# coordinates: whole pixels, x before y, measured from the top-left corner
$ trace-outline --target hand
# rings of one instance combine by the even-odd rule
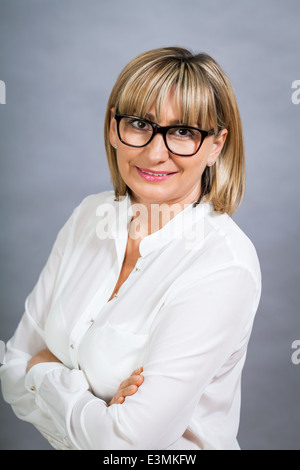
[[[40,351],[31,358],[28,364],[26,371],[27,372],[35,365],[40,363],[47,362],[57,362],[61,363],[61,362],[57,357],[53,355],[49,349],[45,349]]]
[[[130,377],[123,381],[120,385],[116,393],[108,405],[109,407],[113,404],[123,404],[126,396],[130,396],[136,393],[139,387],[144,381],[144,376],[140,375],[143,371],[143,367],[141,367],[134,371],[130,376]]]

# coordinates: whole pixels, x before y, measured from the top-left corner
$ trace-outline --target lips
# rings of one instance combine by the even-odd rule
[[[160,171],[160,172],[143,168],[137,167],[137,169],[138,169],[144,173],[147,174],[154,176],[164,176],[173,174],[178,172],[166,172]]]
[[[136,167],[138,173],[140,177],[149,182],[155,183],[158,182],[162,182],[170,178],[171,178],[179,172],[160,172],[154,171],[147,169]]]

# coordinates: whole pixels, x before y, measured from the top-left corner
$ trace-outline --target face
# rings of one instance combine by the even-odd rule
[[[224,129],[218,137],[210,136],[206,137],[197,153],[189,157],[185,157],[174,155],[167,149],[162,134],[157,134],[147,146],[140,148],[129,147],[121,142],[118,137],[116,121],[112,117],[110,128],[110,139],[111,145],[117,145],[117,162],[120,173],[124,181],[131,190],[133,201],[143,204],[180,204],[183,208],[185,204],[190,204],[198,199],[201,191],[200,184],[202,174],[206,166],[210,166],[215,163],[223,147],[228,132]],[[171,92],[165,101],[160,122],[157,122],[155,111],[155,104],[149,109],[148,114],[150,120],[162,126],[168,126],[179,120],[181,113]],[[145,174],[144,172],[168,173],[167,177],[155,177]],[[194,127],[200,127],[195,122]]]

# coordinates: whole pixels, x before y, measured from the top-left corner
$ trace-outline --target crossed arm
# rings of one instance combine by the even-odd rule
[[[81,449],[114,449],[146,448],[164,449],[178,441],[187,429],[201,395],[234,349],[239,346],[238,353],[233,356],[230,366],[233,371],[233,379],[226,379],[230,401],[231,390],[239,379],[250,328],[245,321],[244,305],[252,309],[253,295],[252,285],[246,284],[241,296],[236,294],[245,282],[249,282],[248,273],[234,267],[224,269],[218,273],[218,279],[209,277],[198,281],[196,286],[181,286],[189,302],[179,294],[162,309],[151,329],[151,339],[142,368],[136,370],[122,382],[109,404],[95,397],[90,390],[83,371],[67,368],[48,350],[39,330],[31,316],[27,311],[12,340],[8,346],[7,361],[1,368],[1,379],[3,383],[4,398],[12,405],[18,417],[34,424],[46,438],[54,436],[60,449],[64,444]],[[230,448],[234,439],[236,420],[227,420],[228,401],[213,405],[219,410],[218,425],[226,428],[220,439],[216,435],[217,447]],[[208,305],[212,290],[215,294],[209,314],[199,305],[197,291]],[[216,294],[220,285],[224,291],[224,282],[227,288],[223,296]],[[36,373],[30,374],[30,370],[36,367]],[[110,406],[121,404],[126,400],[125,406]],[[135,399],[125,400],[133,394]],[[148,426],[140,426],[141,422],[146,422]],[[142,384],[141,392],[136,393]],[[218,402],[218,395],[213,399]],[[203,448],[199,442],[198,448]]]
[[[50,435],[57,439],[58,449],[64,444],[64,439],[74,447],[83,449],[142,448],[165,449],[180,438],[191,421],[195,408],[206,388],[225,361],[238,346],[241,359],[245,349],[258,299],[259,287],[250,272],[242,266],[233,264],[217,266],[204,275],[199,276],[197,271],[186,280],[179,279],[169,296],[168,302],[162,307],[151,327],[151,339],[142,368],[135,371],[121,383],[112,400],[108,404],[94,396],[88,389],[88,383],[82,371],[67,369],[46,347],[43,329],[52,300],[53,291],[71,228],[72,222],[72,218],[60,233],[47,263],[34,290],[26,303],[26,312],[14,336],[8,345],[5,365],[0,368],[0,374],[4,398],[13,408],[18,417],[35,425],[46,438]],[[33,383],[26,384],[26,374],[34,365],[51,362],[54,370],[48,370],[46,365],[37,367]],[[219,405],[222,413],[218,412],[218,427],[223,415],[227,426],[226,412],[229,407],[224,399]],[[227,438],[217,444],[223,448],[231,445],[233,432],[231,426]],[[242,360],[235,356],[233,361],[239,362],[235,375],[238,381]],[[127,400],[125,406],[110,406],[123,403],[131,395],[135,395],[133,400]],[[37,392],[32,391],[38,382]],[[136,393],[143,383],[140,393]]]
[[[117,391],[112,399],[108,404],[108,406],[115,404],[122,404],[125,402],[125,398],[128,396],[134,395],[137,391],[139,387],[143,382],[145,378],[141,374],[143,371],[143,367],[136,370],[126,379],[122,381]],[[46,348],[33,355],[28,364],[26,372],[28,372],[34,365],[45,362],[55,362],[62,363],[56,356],[52,354],[50,350]]]

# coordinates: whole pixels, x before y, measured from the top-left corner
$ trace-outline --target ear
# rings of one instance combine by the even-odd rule
[[[117,136],[116,121],[114,117],[115,109],[116,108],[112,108],[111,110],[110,129],[109,134],[110,138],[110,142],[112,146],[116,145],[117,141]]]
[[[214,138],[214,140],[211,151],[208,158],[208,166],[212,166],[215,163],[221,152],[225,143],[227,137],[228,131],[227,129],[222,129],[222,130],[219,135]]]

